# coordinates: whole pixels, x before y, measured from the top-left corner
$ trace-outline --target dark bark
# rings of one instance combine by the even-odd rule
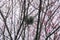
[[[40,4],[39,4],[39,11],[38,11],[37,31],[36,31],[36,35],[34,40],[39,40],[40,37],[39,36],[41,32],[41,28],[42,28],[42,26],[39,26],[40,23],[41,4],[42,4],[42,0],[40,0]],[[40,27],[40,30],[39,30],[39,27]],[[39,32],[40,31],[40,32]]]

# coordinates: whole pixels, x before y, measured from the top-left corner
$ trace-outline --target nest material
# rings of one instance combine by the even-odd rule
[[[25,17],[25,23],[28,24],[33,24],[34,19],[31,15],[28,19],[28,17]]]

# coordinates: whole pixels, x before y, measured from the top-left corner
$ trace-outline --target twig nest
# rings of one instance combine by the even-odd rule
[[[28,24],[33,24],[34,19],[31,15],[30,17],[25,17],[25,23]]]

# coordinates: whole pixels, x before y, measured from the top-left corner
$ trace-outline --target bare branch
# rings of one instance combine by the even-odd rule
[[[13,40],[10,32],[9,33],[9,29],[6,23],[6,20],[8,19],[5,19],[0,9],[0,13],[2,17],[6,28],[8,32],[11,39],[12,40]]]
[[[57,31],[60,27],[60,26],[53,31],[54,32],[49,33],[49,36],[48,34],[45,40],[48,40],[49,37]]]

